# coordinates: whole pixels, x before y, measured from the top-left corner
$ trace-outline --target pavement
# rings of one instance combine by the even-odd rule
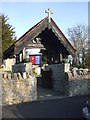
[[[77,120],[85,117],[83,116],[82,112],[82,108],[86,106],[86,99],[87,99],[85,95],[76,96],[72,97],[64,97],[60,96],[57,92],[52,91],[48,89],[40,88],[39,87],[37,92],[38,96],[38,99],[35,101],[22,103],[15,105],[11,105],[3,106],[2,109],[2,117],[5,118],[16,118],[21,119],[21,118],[25,120],[28,118],[30,119],[31,118],[67,118],[65,119],[70,118],[76,118]]]
[[[52,90],[41,87],[38,87],[37,90],[37,100],[46,100],[53,99],[62,98],[63,96],[58,92],[56,92]]]

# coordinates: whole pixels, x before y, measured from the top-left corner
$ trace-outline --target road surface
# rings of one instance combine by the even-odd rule
[[[76,119],[81,118],[83,118],[82,109],[82,108],[86,106],[86,96],[75,96],[75,97],[59,98],[53,99],[41,100],[30,102],[23,103],[15,105],[11,105],[5,106],[2,107],[2,114],[3,118],[25,118],[23,119],[30,118],[78,118]]]

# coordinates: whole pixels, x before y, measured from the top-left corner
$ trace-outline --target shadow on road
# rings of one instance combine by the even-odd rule
[[[83,118],[82,109],[82,108],[86,106],[86,96],[74,96],[76,97],[62,98],[52,99],[46,100],[42,100],[30,102],[23,103],[15,105],[7,106],[3,106],[2,110],[3,116],[2,114],[3,118],[25,118],[23,119],[28,118]]]

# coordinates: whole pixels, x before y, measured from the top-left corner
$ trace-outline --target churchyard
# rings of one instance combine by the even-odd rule
[[[0,71],[2,74],[2,82],[1,86],[2,90],[2,104],[4,105],[8,105],[31,101],[37,100],[37,87],[43,87],[47,89],[50,89],[59,93],[62,97],[69,96],[84,95],[89,93],[90,89],[90,71],[86,69],[79,69],[74,67],[71,69],[70,61],[67,61],[69,55],[71,55],[73,60],[74,57],[75,59],[76,51],[76,50],[68,40],[65,36],[51,17],[50,14],[51,14],[49,9],[48,8],[48,13],[49,15],[43,19],[30,29],[23,35],[12,45],[4,52],[3,57],[3,63],[1,67]]]
[[[27,69],[26,75],[24,71],[22,75],[21,72],[17,72],[16,73],[17,69],[14,74],[14,72],[8,72],[2,71],[2,86],[1,84],[2,92],[2,105],[9,105],[16,104],[24,102],[32,101],[37,100],[37,88],[40,87],[52,90],[53,91],[55,91],[60,94],[61,97],[70,96],[85,95],[89,93],[90,89],[90,73],[85,74],[81,75],[80,75],[77,73],[74,77],[71,71],[70,71],[66,69],[67,72],[65,72],[64,64],[55,64],[49,65],[45,67],[44,68],[40,75],[36,76],[38,75],[33,74],[32,69],[32,65],[29,63],[24,63],[28,65],[25,66],[29,66],[29,69],[23,67],[23,69],[19,65],[20,70],[22,71]],[[21,65],[22,67],[22,64]]]

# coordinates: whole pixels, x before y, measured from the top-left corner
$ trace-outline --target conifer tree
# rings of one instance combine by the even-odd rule
[[[1,16],[0,14],[0,18],[2,21],[2,52],[3,52],[9,48],[16,40],[15,32],[13,27],[11,27],[13,26],[8,23],[9,18],[3,14]]]

